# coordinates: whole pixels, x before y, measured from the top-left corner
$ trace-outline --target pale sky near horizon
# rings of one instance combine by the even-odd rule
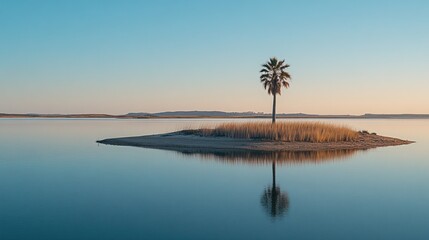
[[[0,112],[13,113],[103,113],[120,114],[130,112],[153,112],[175,110],[271,111],[272,97],[267,94],[259,80],[260,65],[273,56],[286,60],[291,66],[289,71],[293,78],[290,86],[278,99],[277,112],[294,113],[298,112],[324,114],[403,113],[429,113],[429,1],[224,1],[0,1]]]

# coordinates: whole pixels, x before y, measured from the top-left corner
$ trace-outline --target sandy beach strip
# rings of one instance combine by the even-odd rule
[[[369,134],[360,134],[358,138],[353,141],[331,142],[320,143],[314,142],[290,142],[266,140],[230,138],[222,137],[207,137],[190,134],[185,134],[181,131],[171,133],[163,134],[129,137],[113,138],[96,141],[99,143],[111,145],[130,146],[140,147],[183,151],[190,150],[239,150],[262,151],[310,151],[333,150],[362,150],[379,147],[393,146],[413,143],[413,141],[403,140],[395,138]]]

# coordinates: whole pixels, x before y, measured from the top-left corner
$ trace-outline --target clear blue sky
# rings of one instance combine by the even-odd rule
[[[278,112],[298,112],[331,114],[376,112],[381,113],[429,113],[429,1],[127,1],[36,1],[2,0],[0,6],[0,112],[19,113],[35,112],[44,113],[123,113],[139,111],[151,112],[173,110],[271,111],[271,98],[263,89],[259,81],[259,66],[273,56],[285,59],[291,65],[290,72],[293,77],[290,89],[286,90],[278,100]]]

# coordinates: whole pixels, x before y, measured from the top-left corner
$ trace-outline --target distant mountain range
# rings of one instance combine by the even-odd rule
[[[212,111],[166,111],[168,112],[150,113],[129,113],[124,116],[137,117],[246,117],[265,116],[266,114],[262,112],[232,112]]]
[[[12,114],[0,113],[0,118],[115,118],[134,119],[157,118],[270,118],[272,113],[254,112],[233,112],[211,111],[166,111],[168,112],[148,113],[144,112],[130,113],[123,115],[97,114],[37,114],[33,113],[25,114]],[[359,119],[429,119],[429,114],[369,114],[369,113],[362,115],[321,115],[315,114],[293,113],[289,114],[281,113],[276,115],[279,118],[336,118]]]

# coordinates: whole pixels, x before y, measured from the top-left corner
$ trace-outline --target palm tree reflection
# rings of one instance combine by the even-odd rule
[[[281,188],[276,185],[276,163],[275,160],[272,164],[272,186],[267,187],[264,191],[261,197],[261,204],[272,217],[278,217],[283,215],[289,208],[289,199],[287,193],[283,192],[282,193],[280,189]]]

